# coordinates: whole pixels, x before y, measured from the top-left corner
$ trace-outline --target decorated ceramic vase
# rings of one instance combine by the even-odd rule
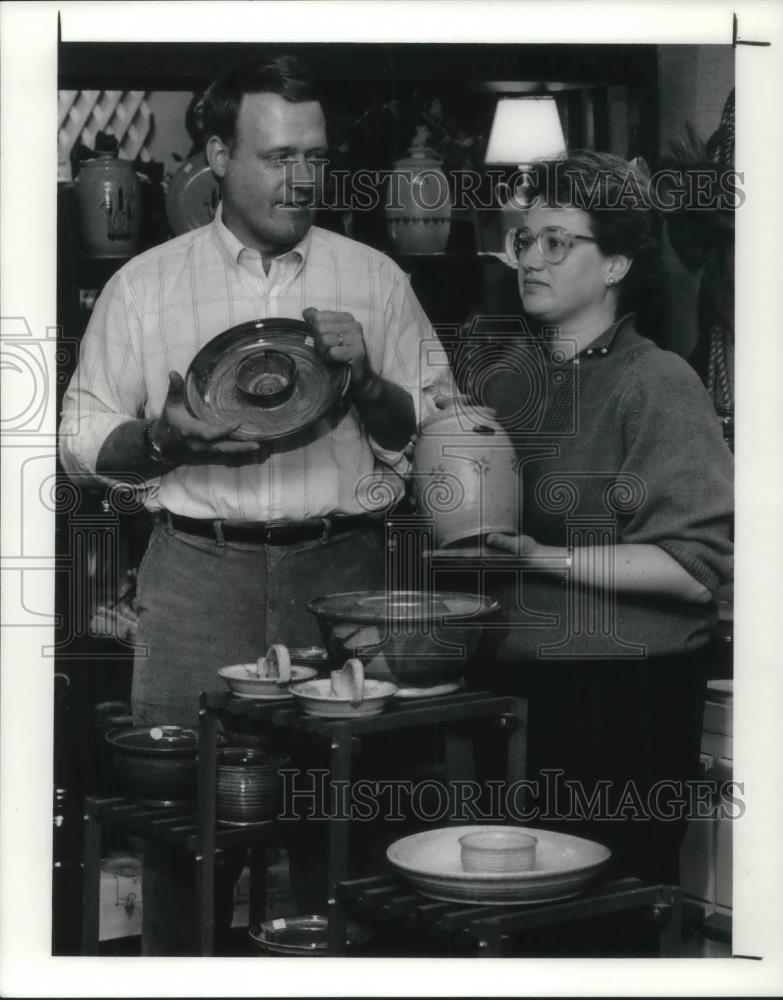
[[[141,185],[131,162],[118,158],[116,138],[109,136],[100,144],[96,141],[96,158],[88,160],[81,167],[76,183],[79,208],[82,245],[86,256],[102,258],[130,257],[138,251],[141,225]]]
[[[418,254],[439,253],[444,251],[449,237],[452,206],[447,175],[440,169],[441,163],[432,157],[428,149],[411,149],[409,158],[396,161],[387,185],[385,211],[388,237],[397,252],[405,254]]]
[[[413,488],[419,512],[432,514],[435,546],[440,548],[459,543],[477,542],[491,532],[518,534],[520,493],[515,448],[505,431],[483,409],[457,406],[438,413],[424,423],[416,444],[413,460]]]

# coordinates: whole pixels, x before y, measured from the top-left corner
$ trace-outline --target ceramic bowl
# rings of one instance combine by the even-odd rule
[[[289,399],[293,393],[297,372],[296,364],[290,356],[280,351],[268,348],[257,353],[249,355],[237,364],[234,375],[235,384],[244,397],[255,404],[268,408],[279,405]]]
[[[283,781],[279,771],[291,763],[285,756],[272,756],[261,750],[230,747],[219,750],[217,756],[217,817],[223,823],[240,826],[269,821],[279,814],[282,805]]]
[[[166,725],[109,730],[104,739],[113,752],[115,774],[122,791],[129,796],[151,805],[176,805],[192,801],[195,797],[198,742],[198,734],[194,729]]]
[[[322,678],[291,686],[290,690],[306,714],[319,717],[350,718],[380,715],[398,692],[397,686],[389,682],[366,679],[364,683],[363,700],[355,705],[350,698],[339,698],[331,695],[331,678]]]
[[[505,830],[469,833],[459,838],[461,850],[461,861],[464,872],[474,872],[503,873],[529,871],[535,867],[537,838],[529,834]]]
[[[291,681],[281,683],[277,678],[258,677],[256,663],[249,663],[223,667],[218,670],[218,674],[227,684],[232,694],[240,698],[273,700],[290,698],[289,683],[305,681],[316,676],[317,671],[314,667],[292,666],[291,673]]]
[[[458,689],[464,676],[466,662],[478,646],[487,617],[499,608],[497,602],[482,595],[444,592],[392,591],[366,591],[326,596],[309,602],[308,609],[317,617],[331,661],[339,665],[354,657],[363,661],[366,677],[393,682],[404,696],[422,696],[447,693]]]

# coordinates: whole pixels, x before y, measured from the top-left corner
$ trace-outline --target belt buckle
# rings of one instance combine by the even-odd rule
[[[272,543],[274,536],[274,527],[266,527],[263,534],[264,542],[268,544]]]
[[[332,533],[333,523],[331,518],[327,517],[321,517],[320,519],[322,523],[322,532],[319,540],[323,545],[328,541]]]

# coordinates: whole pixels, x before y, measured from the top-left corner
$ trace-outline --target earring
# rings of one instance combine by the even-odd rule
[[[614,285],[615,281],[614,277],[610,275],[607,279],[607,284],[611,286],[612,285]]]

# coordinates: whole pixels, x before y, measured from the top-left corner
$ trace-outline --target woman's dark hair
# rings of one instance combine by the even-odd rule
[[[319,100],[316,83],[309,69],[294,56],[281,56],[272,60],[243,66],[233,70],[214,82],[206,92],[204,104],[204,133],[206,138],[216,135],[233,151],[236,144],[236,126],[242,99],[246,94],[267,93],[277,94],[293,104]]]
[[[658,331],[654,329],[659,321],[660,299],[660,245],[661,219],[651,203],[649,192],[649,177],[643,168],[610,154],[586,150],[575,150],[556,160],[539,161],[531,167],[529,197],[539,197],[549,205],[581,209],[589,215],[591,230],[600,251],[606,255],[621,254],[631,259],[631,267],[619,286],[618,315],[635,310],[642,332],[658,340]]]

